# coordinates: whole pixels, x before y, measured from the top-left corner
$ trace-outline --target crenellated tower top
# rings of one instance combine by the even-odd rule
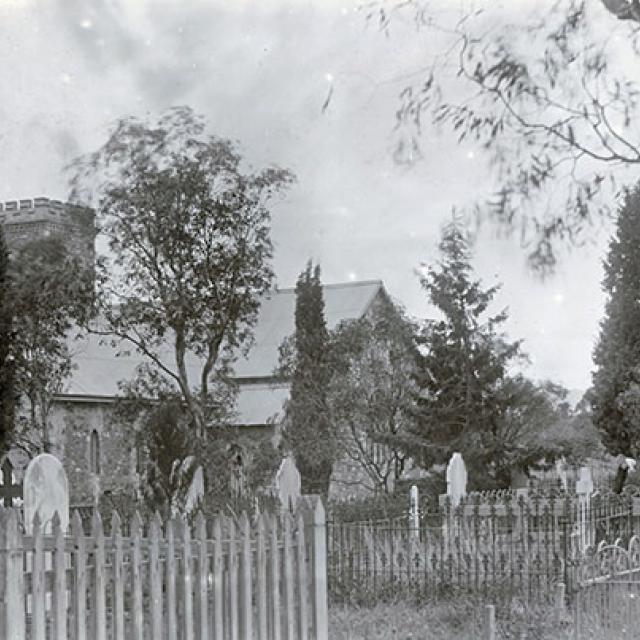
[[[3,227],[7,244],[10,249],[16,249],[33,240],[54,235],[62,236],[71,251],[91,264],[95,261],[94,243],[96,234],[95,213],[92,209],[44,197],[0,202],[0,223]]]

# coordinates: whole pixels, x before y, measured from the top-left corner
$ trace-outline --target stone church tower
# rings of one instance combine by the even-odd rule
[[[94,243],[96,234],[95,213],[90,209],[43,197],[32,199],[24,199],[0,203],[0,219],[9,249],[18,249],[29,241],[55,235],[62,236],[69,250],[84,261],[89,266],[94,265],[95,253]]]

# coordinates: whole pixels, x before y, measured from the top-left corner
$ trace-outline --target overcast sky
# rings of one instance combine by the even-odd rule
[[[275,265],[279,287],[292,286],[309,256],[321,263],[325,283],[381,278],[392,296],[419,318],[431,313],[413,270],[434,258],[441,224],[450,218],[452,206],[462,206],[490,187],[477,148],[456,146],[450,139],[427,140],[423,160],[410,168],[393,164],[394,120],[398,92],[431,52],[434,44],[401,26],[386,37],[370,25],[352,0],[281,1],[101,0],[1,0],[0,5],[0,77],[3,83],[0,104],[0,200],[42,196],[64,198],[68,190],[60,169],[77,154],[95,149],[105,139],[110,123],[121,115],[156,115],[172,105],[187,104],[207,116],[212,133],[238,140],[247,158],[257,167],[272,163],[294,170],[298,182],[274,212]],[[527,270],[523,253],[514,239],[498,238],[488,225],[478,237],[475,265],[486,284],[504,283],[496,305],[510,308],[509,337],[522,339],[532,361],[527,373],[536,378],[548,378],[582,390],[590,384],[591,354],[603,308],[601,261],[607,238],[565,257],[555,276],[543,283]],[[322,108],[331,91],[328,108]]]

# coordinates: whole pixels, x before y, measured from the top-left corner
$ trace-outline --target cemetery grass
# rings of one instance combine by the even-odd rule
[[[485,604],[471,598],[463,598],[439,602],[428,602],[420,603],[398,600],[394,602],[379,603],[370,607],[351,605],[335,605],[329,609],[329,640],[483,640],[487,637],[485,627]],[[557,625],[552,606],[525,607],[514,605],[508,610],[496,611],[496,640],[519,640],[524,637],[530,640],[568,640],[574,636],[567,620]]]

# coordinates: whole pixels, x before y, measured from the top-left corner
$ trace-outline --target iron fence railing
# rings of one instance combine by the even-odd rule
[[[544,601],[557,583],[565,582],[569,594],[573,590],[581,557],[601,541],[626,543],[634,534],[640,533],[640,502],[637,497],[612,495],[594,496],[586,506],[567,496],[532,496],[526,500],[509,492],[494,499],[478,496],[453,508],[445,502],[438,511],[422,513],[418,524],[408,518],[358,522],[327,521],[327,529],[329,594],[333,601],[372,601],[405,592],[423,599],[438,599],[459,591],[480,594],[495,601],[517,597],[532,601]]]

